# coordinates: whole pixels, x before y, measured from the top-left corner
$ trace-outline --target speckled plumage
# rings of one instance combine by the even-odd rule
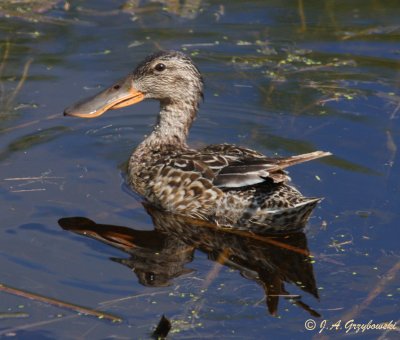
[[[330,153],[318,151],[302,155],[285,158],[270,158],[250,149],[227,144],[211,145],[199,150],[190,149],[186,143],[190,127],[197,114],[199,103],[203,96],[203,81],[200,73],[189,57],[179,52],[168,51],[156,53],[148,57],[125,79],[86,102],[81,102],[67,109],[65,114],[83,117],[98,116],[106,110],[122,107],[147,98],[157,99],[160,103],[160,111],[158,121],[153,131],[135,150],[130,159],[128,169],[128,178],[130,186],[152,204],[169,212],[209,221],[220,225],[253,230],[289,230],[303,228],[310,214],[320,199],[303,197],[300,192],[288,184],[290,179],[284,169],[295,164],[330,155]],[[87,113],[83,112],[90,110],[91,101],[98,106],[99,98],[111,95],[122,97],[114,102],[108,101],[104,109],[96,109]],[[130,96],[118,91],[132,91]]]
[[[187,56],[177,52],[161,52],[146,59],[133,73],[133,77],[139,79],[139,84],[144,77],[149,88],[148,95],[161,101],[160,119],[154,131],[134,152],[129,163],[129,179],[131,187],[154,205],[173,213],[208,220],[224,226],[231,226],[253,230],[266,229],[284,230],[301,228],[306,223],[311,212],[320,199],[303,197],[299,191],[287,184],[289,178],[283,169],[290,165],[325,156],[330,153],[318,152],[290,158],[269,158],[253,150],[226,144],[208,146],[199,150],[188,149],[186,139],[189,129],[196,114],[202,93],[202,79],[199,72]],[[166,74],[163,84],[169,91],[172,87],[178,92],[165,99],[152,95],[152,89],[158,81],[157,77],[153,77],[152,67],[161,61],[166,62],[166,71],[170,70],[170,74]],[[175,74],[176,70],[185,72],[185,77]],[[175,125],[173,131],[169,128]]]

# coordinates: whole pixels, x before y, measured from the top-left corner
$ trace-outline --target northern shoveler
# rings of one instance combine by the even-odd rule
[[[171,51],[163,51],[148,56],[133,72],[107,89],[88,99],[79,102],[67,108],[63,114],[71,116],[90,118],[99,116],[109,109],[118,109],[150,98],[160,100],[160,111],[158,121],[152,132],[135,150],[129,160],[128,175],[130,186],[153,205],[172,213],[210,221],[222,226],[235,227],[258,231],[263,230],[286,230],[302,228],[308,220],[310,214],[321,198],[306,198],[301,193],[288,183],[290,179],[284,169],[295,164],[330,155],[332,153],[319,151],[285,158],[270,158],[256,151],[229,144],[211,145],[198,150],[188,148],[186,141],[192,123],[196,116],[200,102],[203,97],[203,80],[199,71],[190,58],[181,52]]]

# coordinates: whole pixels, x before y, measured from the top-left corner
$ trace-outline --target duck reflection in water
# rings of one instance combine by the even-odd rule
[[[283,297],[305,310],[315,317],[321,316],[302,301],[300,295],[291,295],[285,288],[285,283],[291,283],[318,299],[318,293],[306,237],[303,232],[283,234],[259,235],[245,231],[240,231],[233,229],[222,229],[210,223],[167,213],[159,210],[149,205],[144,206],[152,218],[155,228],[149,231],[137,230],[120,226],[99,224],[87,218],[79,217],[63,218],[59,220],[59,224],[63,229],[92,238],[112,246],[129,254],[130,258],[110,258],[115,262],[120,263],[132,269],[141,284],[146,286],[159,287],[171,285],[173,279],[193,271],[184,267],[193,260],[195,250],[197,249],[207,254],[209,259],[220,263],[230,268],[238,270],[243,277],[257,282],[264,291],[268,310],[271,315],[277,316],[279,298]]]

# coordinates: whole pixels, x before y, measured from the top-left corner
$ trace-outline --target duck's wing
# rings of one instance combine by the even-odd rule
[[[283,183],[291,179],[284,170],[284,169],[290,166],[300,163],[327,156],[332,154],[328,152],[318,151],[295,156],[273,158],[267,157],[253,150],[227,144],[213,145],[202,150],[200,159],[212,169],[215,175],[213,180],[213,184],[221,189],[226,188],[238,188],[257,184],[269,180],[275,183]]]
[[[275,158],[269,158],[253,150],[228,144],[223,144],[219,145],[212,145],[198,151],[189,151],[175,158],[171,158],[167,166],[187,172],[194,172],[199,174],[204,178],[210,181],[215,186],[222,189],[239,188],[253,185],[268,181],[275,183],[283,183],[291,179],[284,170],[284,169],[292,165],[303,162],[330,155],[329,152],[318,151],[296,156]]]

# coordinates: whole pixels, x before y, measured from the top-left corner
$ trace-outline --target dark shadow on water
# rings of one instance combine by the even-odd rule
[[[132,269],[141,284],[146,286],[157,287],[169,286],[175,278],[193,271],[184,266],[193,261],[196,248],[205,253],[210,260],[239,271],[244,278],[256,282],[264,291],[268,310],[271,315],[277,316],[280,297],[288,300],[315,317],[320,317],[319,313],[303,302],[300,295],[289,293],[285,288],[285,283],[294,284],[302,290],[318,299],[318,293],[306,237],[304,233],[300,232],[285,234],[257,235],[249,232],[230,229],[223,229],[212,224],[166,213],[147,205],[145,207],[152,218],[155,228],[150,231],[136,230],[132,228],[97,223],[87,218],[79,217],[60,218],[59,224],[63,229],[92,238],[112,246],[129,254],[129,258],[110,258],[114,262],[122,264]]]

